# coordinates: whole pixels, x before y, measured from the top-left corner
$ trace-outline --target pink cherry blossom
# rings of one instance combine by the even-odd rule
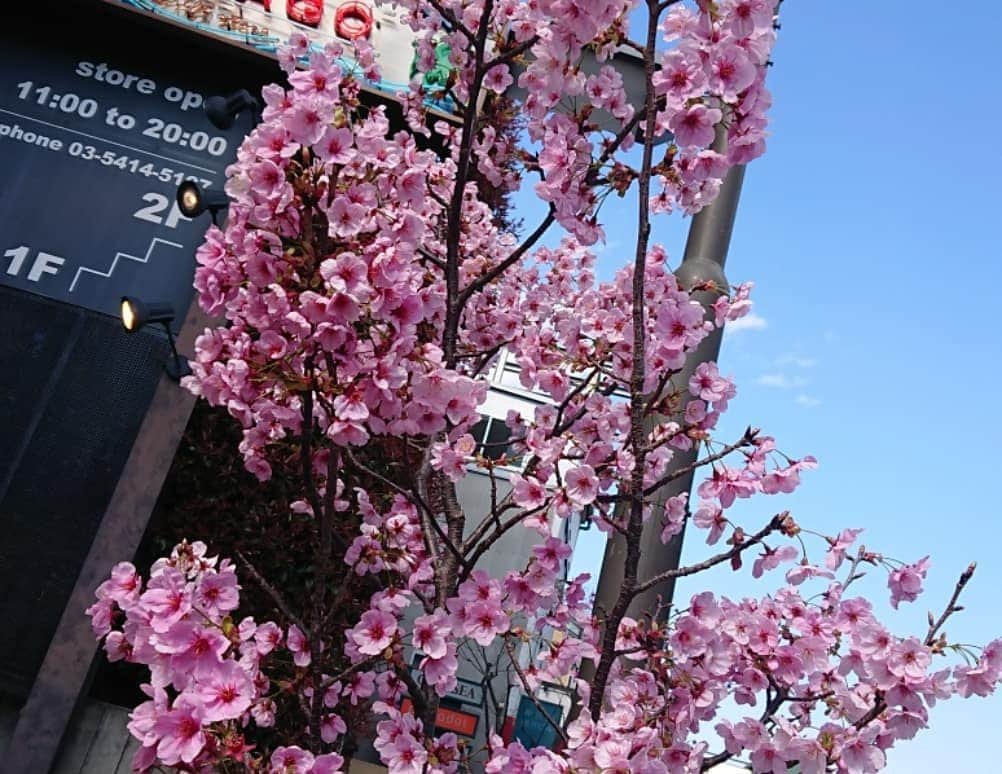
[[[717,542],[723,533],[727,523],[722,508],[710,501],[703,501],[693,516],[693,522],[698,528],[710,530],[706,542],[711,545]]]
[[[275,748],[270,760],[269,774],[309,774],[312,770],[316,759],[313,754],[296,746]]]
[[[714,48],[710,55],[710,68],[708,86],[711,91],[721,94],[725,100],[736,100],[739,93],[750,87],[757,77],[757,71],[744,50],[737,45],[725,43]]]
[[[925,557],[914,564],[906,565],[892,571],[888,579],[888,586],[891,591],[891,604],[896,609],[901,601],[911,602],[918,598],[922,591],[922,585],[930,564],[929,557]]]
[[[486,601],[473,604],[466,615],[466,633],[481,645],[485,646],[493,642],[496,636],[508,630],[509,626],[509,621],[508,617],[495,602]]]
[[[383,751],[383,760],[395,774],[420,774],[424,769],[427,758],[427,752],[410,734],[403,734],[397,738],[389,748]]]
[[[350,636],[358,648],[359,652],[368,655],[376,655],[388,647],[397,631],[397,622],[394,616],[381,610],[369,610],[363,614],[358,625],[350,632]]]
[[[539,508],[546,501],[546,490],[543,484],[534,479],[518,476],[514,477],[514,501],[521,507],[527,509]]]
[[[886,760],[884,753],[871,741],[864,736],[857,735],[848,743],[841,746],[840,755],[838,761],[840,771],[851,772],[858,772],[862,774],[867,774],[878,771],[884,767]]]
[[[170,709],[157,717],[153,730],[159,740],[156,750],[157,757],[169,766],[181,763],[191,763],[202,750],[206,743],[206,738],[202,728],[204,712],[200,703],[193,699],[181,694]]]
[[[192,589],[181,573],[172,567],[168,567],[161,573],[151,578],[141,598],[144,605],[150,612],[150,624],[155,631],[166,632],[176,623],[186,616],[192,605]]]
[[[229,640],[216,628],[187,621],[182,621],[171,627],[167,632],[156,635],[154,646],[158,652],[170,655],[171,668],[183,674],[209,675],[215,672],[222,662],[222,658],[230,646]]]
[[[273,622],[268,622],[257,627],[253,636],[255,641],[257,653],[264,656],[270,653],[281,644],[283,637],[281,629]]]
[[[254,691],[251,680],[245,671],[235,661],[226,661],[218,667],[199,679],[194,693],[203,708],[202,718],[207,722],[239,718],[249,707],[254,696]]]
[[[580,505],[586,505],[593,502],[598,495],[599,482],[594,470],[588,465],[582,465],[567,472],[565,476],[565,484],[568,497],[574,502]]]
[[[111,600],[121,607],[125,607],[138,599],[140,591],[140,581],[134,565],[128,562],[122,562],[115,565],[108,580],[101,584],[96,593],[98,598]]]
[[[826,555],[825,564],[831,570],[837,570],[845,559],[847,550],[855,541],[859,534],[863,533],[863,529],[847,529],[841,531],[835,540],[830,540],[831,547]]]
[[[217,618],[237,608],[239,600],[237,578],[232,568],[227,568],[223,571],[204,574],[194,592],[194,604],[207,615],[213,618]]]
[[[304,633],[297,625],[293,624],[289,628],[287,636],[287,647],[294,655],[294,663],[300,667],[305,667],[309,665],[311,661],[311,654],[309,644],[306,640]]]
[[[439,659],[446,655],[446,638],[450,631],[446,617],[440,610],[433,614],[419,617],[415,620],[413,630],[413,644],[430,658]]]
[[[691,146],[704,147],[708,146],[713,142],[715,134],[715,127],[722,119],[722,112],[715,108],[709,108],[702,104],[697,104],[685,110],[676,113],[668,124],[675,136],[675,141],[682,146]]]

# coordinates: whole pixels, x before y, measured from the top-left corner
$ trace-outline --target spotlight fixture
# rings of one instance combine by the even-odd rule
[[[176,198],[181,214],[188,218],[194,218],[208,210],[214,224],[218,226],[217,213],[228,206],[229,200],[225,192],[218,190],[202,190],[194,180],[186,180],[178,186]]]
[[[237,116],[245,109],[252,110],[256,120],[260,119],[261,103],[244,88],[226,96],[214,96],[206,99],[204,105],[205,111],[210,121],[217,129],[224,130],[230,129],[233,125]]]
[[[123,326],[128,333],[133,333],[150,324],[161,324],[166,332],[171,353],[171,358],[164,365],[167,375],[175,381],[192,373],[187,359],[178,353],[174,337],[169,324],[176,318],[173,307],[169,302],[155,302],[145,303],[133,297],[123,296],[121,300],[120,315]]]

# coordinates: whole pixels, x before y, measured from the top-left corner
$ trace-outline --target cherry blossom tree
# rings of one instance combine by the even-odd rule
[[[358,43],[348,68],[337,44],[318,52],[297,36],[280,55],[289,85],[265,87],[263,120],[246,139],[228,173],[229,215],[225,229],[211,228],[199,250],[195,284],[204,310],[226,321],[199,337],[188,388],[239,422],[246,468],[265,481],[277,461],[298,466],[302,495],[288,505],[312,541],[309,592],[291,600],[244,557],[214,558],[202,542],[182,543],[142,579],[130,563],[116,565],[89,612],[109,657],[148,665],[147,701],[134,710],[129,730],[141,741],[136,770],[164,765],[187,771],[337,772],[343,770],[346,710],[363,705],[374,720],[375,747],[393,774],[464,771],[478,754],[487,772],[698,772],[739,754],[761,772],[871,772],[884,767],[886,750],[922,729],[936,700],[993,693],[1002,672],[1002,639],[978,650],[956,646],[942,632],[974,567],[964,571],[945,609],[915,636],[895,636],[852,587],[867,568],[885,569],[894,606],[919,596],[929,561],[902,563],[857,545],[858,529],[827,537],[804,530],[789,511],[769,509],[758,524],[743,525],[731,514],[734,502],[791,492],[815,460],[787,456],[759,429],[718,441],[714,431],[736,388],[709,362],[683,385],[677,378],[694,349],[709,333],[750,310],[749,287],[680,286],[652,232],[655,217],[695,212],[712,202],[727,171],[762,154],[770,98],[764,82],[775,33],[776,0],[643,0],[404,0],[397,5],[417,35],[418,73],[403,100],[402,124],[361,99],[359,79],[378,75],[373,50]],[[456,684],[457,644],[468,641],[505,651],[526,694],[593,664],[594,678],[576,681],[579,710],[572,723],[557,726],[560,750],[528,749],[492,734],[482,752],[432,730],[439,700]],[[456,485],[473,470],[494,471],[509,460],[481,454],[470,432],[488,389],[486,374],[502,350],[517,359],[522,384],[549,397],[530,417],[512,411],[506,420],[521,466],[509,491],[463,507]],[[615,606],[594,612],[585,593],[586,576],[558,582],[567,548],[549,526],[588,507],[600,529],[627,540],[626,574]],[[632,599],[664,581],[748,558],[755,576],[789,566],[781,589],[760,599],[731,600],[706,591],[668,609],[628,618]],[[637,577],[641,530],[646,520],[659,519],[666,543],[690,521],[712,547],[704,560],[649,578]],[[603,240],[602,203],[632,190],[637,199],[635,248],[609,282],[596,281],[592,246]],[[545,213],[520,236],[501,228],[481,188],[511,193],[531,187]],[[536,530],[540,537],[526,565],[492,578],[477,563],[512,530]],[[498,131],[489,107],[516,80],[525,89],[523,134]],[[646,89],[633,105],[608,57],[622,46],[641,57]],[[277,621],[241,617],[238,575],[273,599]],[[446,44],[453,70],[441,93],[429,94],[421,80]],[[656,505],[659,489],[696,468],[704,478],[693,493]],[[515,656],[517,645],[558,631],[530,664]],[[429,96],[451,100],[459,122],[446,121],[426,109]],[[345,622],[345,596],[362,593],[364,611]],[[409,671],[405,648],[420,654],[420,682]],[[690,470],[673,465],[673,456],[698,451]],[[603,65],[590,75],[581,66],[586,51]],[[641,37],[631,37],[630,16],[642,15]]]

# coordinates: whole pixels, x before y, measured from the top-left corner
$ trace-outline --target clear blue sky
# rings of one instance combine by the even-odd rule
[[[886,575],[874,571],[866,591],[879,597],[895,632],[924,632],[926,610],[941,609],[966,563],[976,559],[979,568],[963,600],[967,607],[945,627],[952,640],[981,644],[1002,633],[1002,527],[997,486],[1002,479],[997,448],[1002,439],[1002,358],[995,292],[1002,280],[1002,251],[996,231],[1002,194],[1002,146],[994,135],[1002,116],[1002,74],[997,51],[1002,9],[988,0],[953,5],[895,0],[861,4],[786,0],[770,83],[775,99],[768,153],[748,170],[727,271],[732,282],[755,280],[756,314],[764,327],[728,335],[720,358],[721,370],[736,377],[739,391],[723,426],[734,435],[749,423],[765,428],[791,456],[814,454],[822,464],[786,502],[760,497],[750,524],[765,518],[772,506],[790,507],[801,523],[827,533],[844,526],[863,527],[866,546],[907,561],[933,555],[926,596],[895,614],[886,606]],[[890,753],[887,771],[897,774],[1002,771],[1002,758],[995,748],[1002,723],[1002,695],[987,699],[954,700],[933,709],[930,728]],[[768,589],[724,570],[679,587],[683,599],[704,587],[735,596]],[[575,569],[597,573],[602,551],[594,531],[583,535]],[[661,224],[654,234],[678,261],[687,223]],[[601,262],[607,271],[622,260],[630,235],[611,232]],[[697,560],[705,549],[692,531],[686,556]]]

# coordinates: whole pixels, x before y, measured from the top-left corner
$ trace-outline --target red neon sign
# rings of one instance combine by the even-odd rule
[[[437,728],[469,737],[474,737],[479,716],[474,714],[466,713],[440,707],[436,713],[435,724]],[[403,713],[413,713],[413,704],[409,698],[403,698],[400,708]]]

